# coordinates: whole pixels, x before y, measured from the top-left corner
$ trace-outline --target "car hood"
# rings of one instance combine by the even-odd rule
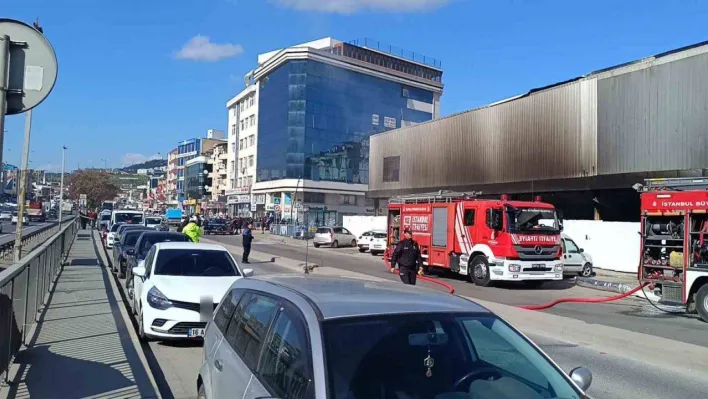
[[[242,277],[238,276],[220,277],[195,277],[165,276],[155,275],[151,277],[154,285],[169,299],[183,302],[200,303],[201,296],[212,296],[213,303],[219,303],[224,295],[233,283]]]

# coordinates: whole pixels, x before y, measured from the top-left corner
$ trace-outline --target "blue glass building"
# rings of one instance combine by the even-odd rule
[[[178,168],[177,173],[177,184],[176,182],[177,197],[178,201],[182,201],[186,198],[185,193],[185,170],[184,166],[186,162],[198,156],[201,152],[201,138],[194,138],[180,142],[177,147],[178,152],[177,157],[177,164]]]
[[[284,63],[261,80],[259,98],[259,121],[258,160],[256,182],[287,178],[362,184],[368,184],[368,169],[369,137],[373,134],[400,127],[404,124],[415,124],[433,119],[432,105],[429,110],[420,110],[409,107],[410,100],[433,105],[433,92],[321,62],[312,60],[297,60]]]

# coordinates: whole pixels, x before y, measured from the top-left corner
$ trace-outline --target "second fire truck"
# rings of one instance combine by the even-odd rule
[[[424,266],[447,269],[466,276],[478,286],[487,286],[496,281],[523,281],[530,285],[539,285],[546,281],[563,280],[563,266],[561,244],[561,223],[552,204],[541,202],[540,196],[534,201],[511,201],[505,194],[499,200],[477,199],[477,193],[459,193],[441,191],[436,193],[406,196],[390,199],[388,206],[388,227],[389,245],[385,257],[390,260],[394,246],[401,238],[401,233],[406,229],[410,229],[423,254]]]

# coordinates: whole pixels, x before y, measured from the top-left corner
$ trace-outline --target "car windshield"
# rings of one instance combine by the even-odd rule
[[[387,234],[385,233],[374,233],[374,238],[383,239],[385,239],[387,236]]]
[[[186,249],[165,249],[159,251],[155,266],[155,275],[210,277],[235,276],[240,275],[230,255],[225,251],[218,250]]]
[[[409,398],[488,398],[561,399],[581,398],[583,396],[554,365],[524,338],[498,318],[492,315],[446,313],[442,314],[394,315],[337,319],[323,322],[325,351],[329,391],[334,399],[362,399],[390,397]]]
[[[144,235],[140,245],[139,252],[140,256],[144,256],[147,254],[154,244],[161,242],[186,242],[191,241],[187,235],[181,234],[176,234],[156,234]]]
[[[123,236],[124,241],[123,245],[126,246],[135,246],[136,243],[143,231],[127,231]]]
[[[537,232],[548,232],[557,234],[560,230],[555,210],[551,209],[541,209],[523,208],[507,207],[508,226],[510,231]]]
[[[146,223],[149,224],[161,224],[162,220],[161,218],[157,217],[150,217],[146,218]]]
[[[109,214],[102,214],[100,220],[103,221],[109,221],[111,219],[111,215]]]
[[[115,216],[115,222],[118,223],[127,223],[138,224],[143,223],[143,216],[142,214],[130,213],[116,213]]]
[[[330,229],[328,228],[319,228],[316,230],[316,234],[328,234],[330,233]]]

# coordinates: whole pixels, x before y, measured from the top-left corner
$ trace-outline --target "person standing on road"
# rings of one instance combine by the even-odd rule
[[[199,221],[197,217],[192,217],[187,225],[183,228],[182,233],[188,236],[192,242],[199,243],[200,239],[202,235],[202,230],[199,224]]]
[[[249,222],[243,229],[243,235],[242,233],[243,238],[242,242],[243,246],[243,252],[242,263],[250,263],[248,259],[251,249],[251,245],[254,238],[252,232],[253,225]]]
[[[422,271],[422,256],[418,243],[412,239],[412,233],[410,229],[404,229],[404,236],[405,238],[398,243],[392,255],[391,262],[391,272],[394,273],[398,265],[400,278],[403,283],[407,285],[416,285],[417,274]]]

